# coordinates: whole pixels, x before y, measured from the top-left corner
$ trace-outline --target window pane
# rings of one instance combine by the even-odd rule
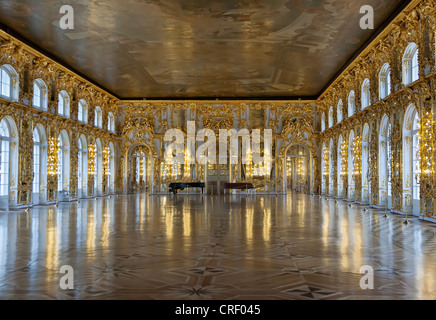
[[[33,193],[39,193],[40,177],[40,146],[38,142],[35,142],[35,144],[33,150],[33,171],[34,175],[33,180]]]
[[[63,149],[59,149],[58,156],[58,191],[62,191],[63,187]]]
[[[413,56],[412,59],[412,82],[417,81],[419,78],[419,71],[418,54],[418,49]]]
[[[355,105],[354,107],[355,101],[355,95],[354,91],[352,91],[349,96],[348,103],[348,117],[352,117],[350,116],[354,115]]]
[[[370,105],[370,94],[369,96],[370,89],[370,85],[369,81],[365,81],[362,87],[362,110],[366,108]]]
[[[391,151],[391,141],[390,143],[391,136],[391,132],[390,125],[388,125],[386,141],[387,147],[387,153],[386,158],[387,164],[386,162],[387,170],[388,192],[388,196],[392,196],[392,192],[391,175],[392,170],[391,167],[391,156],[392,158]]]
[[[322,132],[325,131],[325,115],[323,112],[321,120],[321,130]]]
[[[391,71],[389,68],[389,70],[386,77],[386,89],[387,95],[388,97],[391,93]]]
[[[9,195],[8,191],[9,185],[9,161],[10,157],[9,150],[9,141],[7,140],[3,140],[2,138],[1,143],[1,149],[0,158],[1,156],[0,165],[0,195],[5,196]]]
[[[78,114],[78,119],[79,121],[83,121],[83,105],[80,101],[79,103]]]
[[[70,100],[66,99],[64,101],[64,116],[69,117],[69,101]]]
[[[113,119],[113,115],[110,113],[108,117],[108,130],[112,132],[114,131],[113,126],[114,128]]]
[[[63,176],[64,172],[63,168],[64,160],[64,151],[63,142],[61,138],[59,140],[58,159],[58,191],[62,191],[63,189]]]
[[[329,114],[329,127],[330,129],[333,125],[333,109],[330,109]]]
[[[3,69],[1,71],[1,95],[11,98],[11,78],[9,74]]]
[[[412,153],[412,175],[413,195],[413,199],[418,200],[420,199],[420,188],[418,184],[417,183],[416,176],[415,176],[419,171],[420,173],[420,165],[418,156],[419,148],[419,143],[417,129],[418,119],[418,115],[417,112],[414,121],[412,134],[413,136],[412,142],[413,140]]]
[[[59,94],[58,109],[58,114],[63,115],[64,113],[64,100],[61,94]]]
[[[82,178],[82,167],[83,155],[81,148],[79,148],[78,157],[78,186],[80,190],[82,188],[81,184]]]
[[[9,130],[5,121],[1,121],[0,126],[0,136],[5,138],[9,138],[10,137]]]
[[[386,82],[385,82],[386,80],[384,76],[383,76],[381,77],[380,78],[380,98],[383,99],[386,97]]]
[[[41,108],[45,110],[47,110],[48,102],[47,96],[47,92],[46,90],[42,90],[41,93]]]
[[[33,91],[33,105],[36,107],[40,108],[41,106],[41,91],[39,86],[35,83],[34,82]]]

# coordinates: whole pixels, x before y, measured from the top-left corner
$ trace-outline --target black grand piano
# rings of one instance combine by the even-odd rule
[[[226,189],[245,190],[250,189],[255,189],[254,185],[251,183],[224,183],[223,187],[226,191]]]
[[[225,190],[245,190],[247,193],[247,190],[255,190],[255,186],[251,183],[224,183],[223,188]]]
[[[183,190],[186,188],[201,188],[202,191],[201,192],[203,195],[203,190],[205,187],[205,183],[197,182],[182,182],[178,183],[170,183],[169,186],[169,191],[173,193],[174,194],[176,194],[178,190]]]

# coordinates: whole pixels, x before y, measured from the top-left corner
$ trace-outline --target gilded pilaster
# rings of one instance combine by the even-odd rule
[[[391,123],[391,135],[390,139],[392,156],[391,160],[392,176],[392,182],[393,209],[398,211],[402,211],[403,193],[403,174],[402,167],[403,157],[402,142],[403,138],[402,129],[402,119],[401,114],[402,110],[396,109],[392,112]],[[402,102],[397,101],[398,104]]]
[[[57,173],[58,165],[57,161],[58,153],[58,133],[56,129],[56,123],[52,123],[52,124],[48,126],[47,130],[48,142],[48,153],[47,157],[48,161],[47,165],[48,169],[47,178],[47,202],[53,202],[57,200],[57,183],[58,177]]]
[[[369,179],[369,183],[371,190],[371,197],[370,204],[378,204],[380,199],[379,198],[379,181],[380,177],[379,176],[379,127],[380,119],[376,119],[371,122],[370,127],[369,155],[370,163],[369,170],[370,174]]]
[[[18,189],[18,204],[30,204],[31,200],[33,173],[33,156],[32,158],[33,150],[33,145],[32,122],[30,114],[25,113],[23,112],[18,124],[19,150],[19,171],[18,182],[19,180]]]
[[[336,137],[334,140],[333,138],[333,150],[331,150],[332,156],[332,160],[333,162],[331,166],[333,168],[333,172],[330,172],[331,176],[332,174],[333,185],[333,189],[330,194],[337,197],[338,195],[338,182],[337,178],[338,174],[338,162],[337,155],[338,141]]]
[[[95,138],[91,136],[90,135],[88,142],[88,192],[88,196],[95,196],[96,194],[95,185],[94,187],[95,182],[96,164],[96,149]]]
[[[78,145],[78,141],[80,134],[77,127],[72,126],[71,130],[70,153],[70,192],[70,199],[78,197],[78,154],[79,150]]]

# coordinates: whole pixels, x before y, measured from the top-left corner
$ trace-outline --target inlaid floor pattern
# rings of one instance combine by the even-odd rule
[[[284,196],[257,195],[253,196],[151,195],[145,194],[106,197],[50,206],[36,206],[28,212],[0,212],[0,299],[35,299],[84,300],[93,299],[178,300],[320,300],[357,299],[436,300],[436,225],[411,217],[409,225],[404,224],[405,217],[394,214],[384,217],[385,212],[372,209],[365,212],[358,206],[349,207],[345,202],[294,193]],[[74,289],[63,290],[60,285],[63,275],[60,270],[66,264],[74,269]],[[374,290],[361,289],[362,266],[371,266],[374,271]]]

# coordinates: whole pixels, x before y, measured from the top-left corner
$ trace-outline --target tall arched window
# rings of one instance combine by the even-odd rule
[[[324,132],[325,131],[326,119],[325,113],[323,111],[321,118],[321,132]]]
[[[46,200],[46,192],[47,170],[47,166],[45,165],[47,162],[47,142],[45,133],[44,128],[40,125],[35,127],[33,134],[33,179],[32,190],[33,188],[32,200],[33,204],[38,204]]]
[[[342,168],[342,160],[343,162],[342,156],[342,152],[343,138],[341,134],[339,137],[338,143],[337,154],[337,175],[338,193],[338,197],[343,197],[343,187]]]
[[[100,107],[98,105],[95,109],[95,118],[94,125],[98,128],[102,128],[102,111]]]
[[[79,198],[87,196],[88,172],[88,153],[87,142],[85,136],[81,135],[78,142],[78,177],[77,182],[78,180],[78,194]]]
[[[109,192],[111,193],[115,192],[115,155],[114,146],[112,142],[110,142],[109,145],[109,153],[110,151],[109,158]]]
[[[354,115],[355,111],[355,94],[354,90],[352,90],[349,95],[348,100],[348,117],[350,117]]]
[[[322,152],[321,167],[322,175],[321,180],[322,178],[321,188],[322,188],[321,192],[324,194],[326,193],[327,177],[328,174],[327,171],[328,170],[326,158],[325,157],[326,151],[328,152],[326,145],[323,142],[322,148]]]
[[[115,132],[115,120],[114,116],[112,112],[109,112],[108,117],[108,130],[111,132]]]
[[[334,163],[333,159],[334,155],[334,142],[332,138],[329,145],[329,195],[334,195],[334,178],[335,180],[334,171]]]
[[[39,133],[36,127],[33,133],[33,193],[34,195],[38,194],[39,196],[39,190],[41,183],[40,179],[41,175],[40,176],[41,168],[41,141]],[[36,198],[40,198],[34,196],[33,202],[39,203],[38,199],[34,199]]]
[[[60,193],[60,197],[58,197],[58,201],[67,200],[63,198],[63,194],[69,193],[69,175],[70,171],[69,164],[70,166],[69,157],[70,159],[69,152],[70,152],[69,145],[69,140],[67,132],[64,129],[58,137],[59,142],[58,157],[58,190]]]
[[[0,95],[4,98],[8,100],[18,101],[19,78],[17,73],[13,67],[9,65],[4,65],[0,67]]]
[[[420,166],[418,153],[419,149],[418,128],[419,117],[415,106],[413,104],[408,107],[404,118],[403,137],[403,198],[405,199],[404,208],[405,211],[411,211],[415,214],[419,214],[420,208],[420,191],[419,180]]]
[[[57,163],[58,169],[58,191],[63,191],[63,184],[64,166],[64,162],[65,160],[63,152],[64,146],[63,140],[60,136],[59,138],[59,142],[58,147],[59,147],[58,152],[58,165]]]
[[[379,94],[380,100],[382,100],[389,96],[391,93],[391,69],[389,65],[389,63],[385,63],[382,68],[379,75]]]
[[[408,47],[407,47],[403,56],[403,84],[408,85],[418,80],[419,78],[419,64],[418,55],[419,51],[416,43],[410,43]]]
[[[88,105],[85,100],[81,99],[79,102],[78,107],[78,121],[85,123],[89,122],[88,121]]]
[[[362,85],[362,96],[361,94],[362,102],[362,110],[363,110],[371,105],[370,94],[370,83],[369,79],[365,79]]]
[[[384,115],[381,122],[379,136],[379,197],[380,205],[391,207],[392,198],[391,189],[391,165],[390,161],[391,157],[390,146],[390,127],[389,118],[385,115]]]
[[[413,212],[419,214],[420,212],[420,186],[418,182],[418,174],[420,173],[419,146],[419,142],[418,129],[419,121],[418,112],[416,112],[413,119],[412,132],[412,157],[411,155],[412,161],[412,188]]]
[[[9,210],[9,204],[18,202],[16,195],[18,191],[16,183],[11,184],[11,181],[18,181],[18,131],[15,122],[11,117],[7,116],[1,120],[0,125],[0,179],[0,208],[4,210]]]
[[[63,90],[63,91],[60,92],[58,96],[58,114],[64,117],[68,117],[67,118],[70,116],[70,100],[69,96],[67,92]]]
[[[48,102],[48,92],[47,87],[44,81],[40,79],[36,79],[34,82],[33,87],[33,107],[40,109],[47,110]]]
[[[0,190],[0,196],[9,196],[9,175],[10,153],[10,143],[11,139],[10,135],[10,131],[6,121],[2,120],[0,123],[0,129],[1,151],[1,161]]]
[[[333,107],[330,107],[329,111],[329,115],[328,124],[329,128],[333,127],[334,123],[334,114]]]
[[[349,137],[348,146],[348,195],[347,195],[349,200],[354,200],[355,191],[354,186],[355,188],[354,173],[354,161],[355,157],[354,152],[354,148],[353,150],[354,144],[355,134],[353,130],[350,133]]]
[[[362,170],[362,199],[363,201],[368,203],[370,200],[370,187],[369,178],[370,174],[369,169],[370,171],[369,160],[369,137],[370,139],[369,130],[369,125],[365,123],[362,136],[362,162],[361,166]]]
[[[337,123],[338,123],[342,122],[343,118],[343,103],[341,99],[338,103],[337,108]]]
[[[94,182],[95,195],[101,195],[102,193],[102,187],[103,181],[102,177],[103,173],[103,152],[102,145],[100,139],[97,139],[96,142],[95,164],[95,169],[96,167]]]
[[[387,155],[386,159],[387,163],[386,162],[387,173],[387,177],[388,193],[387,191],[388,197],[388,205],[391,206],[392,200],[392,164],[391,160],[392,158],[391,141],[390,143],[391,135],[391,127],[389,123],[388,123],[386,139],[387,143]]]

